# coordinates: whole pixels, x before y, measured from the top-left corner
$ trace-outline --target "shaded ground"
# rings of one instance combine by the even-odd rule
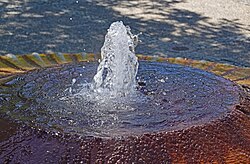
[[[20,1],[12,0],[0,0],[0,56],[8,53],[19,54],[23,54],[35,52],[41,53],[49,51],[74,53],[79,52],[90,52],[99,53],[103,42],[106,30],[113,21],[122,20],[125,24],[130,25],[134,33],[144,32],[141,37],[142,43],[137,49],[137,53],[148,55],[161,55],[171,57],[183,57],[202,60],[201,59],[232,64],[240,66],[250,66],[250,21],[246,18],[250,18],[250,5],[249,1],[229,0],[230,1],[221,0],[217,1],[213,0],[209,1],[179,0],[143,0],[139,1],[133,0],[128,2],[124,0],[116,1],[86,0],[87,1],[57,0],[24,0]]]

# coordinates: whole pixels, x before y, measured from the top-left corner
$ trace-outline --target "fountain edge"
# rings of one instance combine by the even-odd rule
[[[64,64],[83,62],[97,61],[101,56],[91,53],[78,53],[74,54],[60,53],[42,54],[32,53],[34,54],[19,55],[15,56],[11,55],[0,56],[0,84],[4,83],[10,79],[15,75],[24,73],[32,70],[44,68],[49,67],[55,67]],[[203,60],[198,60],[176,57],[178,58],[153,56],[137,55],[138,59],[141,60],[163,62],[168,62],[173,64],[177,64],[191,67],[200,69],[209,72],[213,73],[219,76],[221,76],[234,82],[245,87],[250,87],[250,67],[240,67],[227,64],[219,63],[212,62]]]

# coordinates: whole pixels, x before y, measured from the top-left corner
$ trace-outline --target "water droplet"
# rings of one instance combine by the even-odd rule
[[[164,83],[166,81],[163,79],[158,79],[158,81]]]
[[[14,55],[12,54],[6,54],[5,56],[9,58],[16,59],[18,58]]]
[[[74,77],[72,80],[72,85],[74,85],[76,83],[76,79]]]

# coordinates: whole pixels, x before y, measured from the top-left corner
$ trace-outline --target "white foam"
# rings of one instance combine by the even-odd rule
[[[135,90],[136,78],[138,67],[138,61],[136,56],[134,50],[138,42],[138,35],[133,35],[131,32],[129,27],[124,26],[123,22],[119,21],[121,22],[116,22],[112,23],[105,37],[105,41],[103,46],[101,50],[101,58],[100,63],[98,67],[97,72],[93,79],[92,88],[96,93],[108,95],[114,97],[124,95],[131,93]]]

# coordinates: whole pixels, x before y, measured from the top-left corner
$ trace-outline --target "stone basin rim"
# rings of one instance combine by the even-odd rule
[[[1,77],[0,75],[0,85],[1,85],[13,78],[14,78],[18,75],[27,74],[27,73],[32,72],[36,70],[41,70],[53,68],[58,68],[64,66],[71,65],[72,63],[93,62],[97,62],[98,60],[98,56],[96,59],[96,55],[89,53],[83,53],[81,54],[40,54],[22,55],[37,63],[42,62],[40,63],[45,63],[45,61],[49,59],[49,60],[53,59],[53,61],[57,61],[56,64],[53,62],[38,68],[39,67],[34,67],[30,70],[28,70],[24,72],[18,72],[8,75]],[[215,76],[221,77],[221,75],[216,72],[212,71],[213,67],[217,68],[217,64],[212,62],[203,61],[199,61],[189,59],[181,58],[171,58],[152,56],[136,55],[138,56],[140,62],[141,61],[165,62],[173,64],[182,65],[189,67],[193,68],[191,69],[203,70],[210,73],[215,74]],[[233,80],[222,75],[222,79],[223,78],[232,82],[238,85],[239,93],[239,103],[232,106],[231,108],[234,109],[244,98],[243,93],[243,89],[241,88],[245,87],[248,88],[248,84],[242,86],[242,84],[237,81]],[[240,68],[235,66],[231,66],[226,64],[222,64],[222,66],[226,66],[224,67],[230,66],[229,73],[229,75],[232,68],[232,70],[237,69],[242,69]],[[199,66],[201,64],[206,65],[209,67],[197,67],[197,61]],[[11,56],[9,56],[6,58],[12,62],[12,60],[10,60]],[[227,75],[227,69],[223,74]],[[220,62],[218,65],[221,66]],[[1,68],[0,66],[0,70],[1,72]],[[38,58],[36,57],[39,56]]]
[[[23,73],[27,71],[45,67],[54,67],[62,64],[83,62],[90,61],[96,61],[100,58],[100,54],[87,53],[83,53],[73,54],[63,53],[59,53],[39,54],[37,53],[21,55],[13,56],[15,55],[10,55],[0,56],[0,84],[4,81],[3,78],[5,79],[12,76],[12,75],[17,74]],[[250,87],[250,67],[240,67],[227,64],[218,63],[202,60],[197,60],[178,57],[174,58],[173,57],[157,56],[147,56],[139,54],[137,56],[139,60],[155,61],[162,62],[167,62],[175,64],[183,65],[207,71],[223,77],[230,80],[235,82],[238,84]]]
[[[238,77],[239,81],[234,81],[236,77],[232,76],[226,77],[222,76],[236,83],[240,89],[240,99],[238,103],[231,107],[232,110],[226,115],[218,119],[203,125],[197,125],[184,129],[163,132],[149,133],[138,136],[132,136],[121,138],[111,138],[111,139],[91,137],[81,137],[83,136],[60,133],[56,134],[46,130],[19,124],[17,130],[6,140],[0,143],[1,148],[5,147],[3,154],[0,154],[0,161],[12,160],[14,156],[14,162],[22,161],[29,162],[34,161],[34,158],[39,161],[45,161],[40,152],[44,151],[44,147],[38,148],[35,144],[44,144],[48,145],[48,149],[52,151],[56,148],[57,152],[51,157],[47,154],[43,154],[47,158],[55,162],[62,161],[66,163],[67,159],[64,159],[65,153],[60,152],[61,149],[66,152],[72,146],[76,148],[69,153],[69,158],[71,161],[76,160],[80,160],[87,163],[94,162],[114,162],[112,159],[120,155],[118,159],[122,160],[123,153],[130,153],[125,155],[125,159],[130,159],[139,163],[142,158],[144,162],[151,163],[167,162],[172,163],[197,163],[202,161],[209,163],[215,162],[220,163],[250,163],[250,148],[247,146],[250,142],[250,88],[250,84],[247,78]],[[170,59],[171,63],[191,66],[192,65],[200,67],[200,62],[192,60],[176,59]],[[33,148],[33,152],[27,154],[23,156],[19,155],[27,146]],[[210,67],[210,70],[206,70],[207,67],[200,68],[211,73],[214,66],[215,70],[222,65],[213,64],[211,65],[207,63]],[[231,69],[237,72],[241,72],[242,68],[237,67]],[[152,145],[155,154],[151,154]],[[137,146],[140,150],[139,155],[137,152]],[[233,75],[229,69],[228,75]],[[93,156],[87,156],[94,151]],[[19,141],[14,145],[12,141]],[[221,75],[221,72],[214,72],[217,74]],[[59,148],[53,146],[52,144],[56,144]],[[96,153],[98,148],[100,154]],[[71,154],[78,154],[78,157]],[[7,153],[11,156],[3,155]],[[150,57],[142,57],[147,59]],[[24,142],[20,142],[21,138]],[[9,146],[8,150],[5,146]],[[81,150],[83,146],[84,152]],[[29,142],[26,141],[28,137]],[[243,70],[248,70],[249,68]]]
[[[205,122],[204,126],[206,126],[206,125],[211,123],[217,120],[218,119],[222,119],[232,112],[234,109],[235,111],[236,106],[237,106],[242,102],[240,101],[244,100],[244,96],[243,95],[245,94],[242,90],[240,86],[237,85],[236,88],[238,88],[237,90],[239,94],[239,100],[238,104],[236,104],[229,108],[233,109],[230,111],[224,112],[226,113],[217,118],[209,121],[210,122]],[[203,126],[203,124],[199,125],[191,125],[193,124],[182,127],[178,127],[177,130],[175,127],[173,130],[169,130],[165,131],[164,130],[155,132],[152,133],[156,133],[171,132],[182,130],[188,129],[194,127],[199,126]],[[57,68],[64,67],[66,65],[73,65],[71,64],[65,64],[63,65],[62,65],[54,67],[42,68],[41,68],[37,70],[41,70],[53,68]],[[28,72],[32,72],[35,70],[30,70],[32,71],[29,71],[25,73],[24,74],[28,73]],[[200,69],[193,68],[192,69],[198,70]],[[219,77],[219,76],[217,77],[221,78],[223,77]],[[229,80],[225,79],[228,81],[231,81]],[[214,75],[216,76],[218,75]],[[233,85],[233,82],[232,83]]]

